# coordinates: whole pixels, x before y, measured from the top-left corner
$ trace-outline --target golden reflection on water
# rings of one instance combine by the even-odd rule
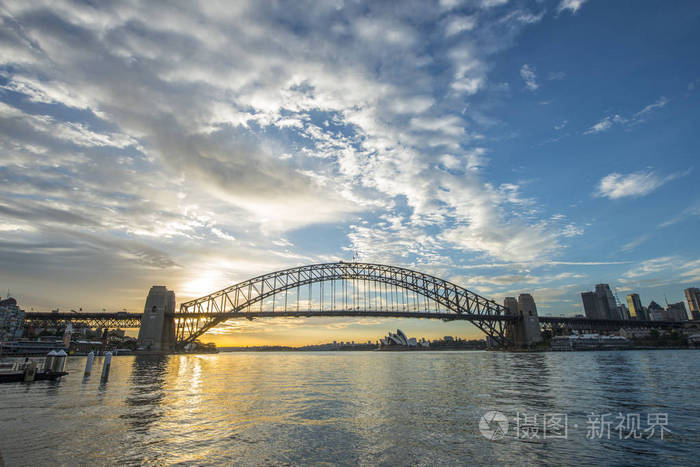
[[[484,352],[398,352],[235,353],[231,354],[115,357],[107,384],[99,384],[99,371],[83,381],[84,358],[70,358],[66,369],[71,373],[60,382],[25,385],[0,385],[0,427],[13,427],[0,438],[0,451],[7,465],[26,464],[25,450],[31,441],[32,464],[229,464],[262,465],[321,463],[362,464],[554,463],[573,458],[592,463],[631,462],[630,449],[650,455],[664,450],[666,445],[609,443],[603,448],[589,443],[583,433],[564,443],[526,443],[510,438],[497,443],[485,439],[478,431],[478,420],[485,411],[497,409],[513,417],[518,412],[562,412],[585,418],[586,411],[649,410],[662,400],[677,428],[697,433],[700,410],[692,395],[700,382],[698,361],[682,351],[673,357],[674,367],[666,364],[673,351],[663,352],[610,352],[566,354],[511,354]],[[676,436],[673,446],[674,460],[692,460],[693,445]],[[102,368],[98,358],[94,368]]]

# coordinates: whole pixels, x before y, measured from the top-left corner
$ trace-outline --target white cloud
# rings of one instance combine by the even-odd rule
[[[658,273],[672,270],[675,274],[680,270],[686,270],[680,274],[687,274],[688,270],[698,266],[699,260],[686,261],[676,256],[663,256],[635,263],[632,267],[625,272],[623,276],[629,279],[633,279]],[[671,280],[671,277],[666,278]]]
[[[505,5],[510,0],[481,0],[481,6],[484,8],[492,8],[498,6]]]
[[[629,127],[640,124],[645,122],[653,112],[666,106],[669,101],[667,98],[662,96],[655,102],[646,106],[628,118],[623,117],[618,114],[608,115],[584,132],[584,134],[594,134],[609,130],[611,128],[615,125],[625,125]]]
[[[529,90],[533,91],[538,90],[539,86],[536,81],[536,76],[534,67],[524,63],[520,70],[520,74],[521,78],[525,81],[526,86]]]
[[[557,131],[562,129],[565,128],[568,123],[568,120],[563,120],[562,122],[554,126],[554,129],[557,130]]]
[[[488,163],[481,133],[490,116],[474,106],[470,97],[487,88],[491,56],[512,44],[519,30],[543,17],[523,9],[495,8],[468,16],[448,17],[421,1],[405,7],[405,16],[376,3],[305,6],[237,2],[233,5],[188,3],[178,8],[165,8],[149,3],[92,6],[56,2],[46,6],[19,2],[6,4],[1,16],[22,28],[14,28],[1,38],[4,88],[25,96],[24,102],[41,103],[41,115],[3,103],[0,148],[3,176],[22,176],[22,182],[0,188],[0,201],[14,225],[34,227],[38,240],[49,242],[57,226],[70,231],[84,229],[109,239],[135,238],[158,251],[163,245],[176,253],[173,264],[194,264],[226,242],[231,254],[244,257],[250,243],[254,259],[242,266],[256,271],[319,258],[283,255],[289,247],[271,242],[283,232],[324,223],[340,222],[349,243],[368,257],[384,257],[406,249],[419,260],[449,261],[449,254],[466,252],[498,258],[547,261],[578,228],[560,220],[539,220],[534,202],[522,194],[517,184],[502,180],[494,187],[480,169]],[[166,265],[170,262],[119,241],[121,256],[114,263],[130,260]],[[227,263],[222,281],[235,280],[240,266]],[[537,86],[534,70],[525,65],[528,87]],[[478,4],[486,9],[506,4],[501,0],[488,0]],[[91,238],[88,249],[109,254]],[[12,206],[14,196],[29,200]],[[275,260],[260,260],[261,250]]]
[[[610,199],[616,199],[624,197],[640,197],[648,194],[670,181],[680,177],[688,173],[676,173],[664,177],[658,175],[651,170],[646,172],[637,172],[626,174],[612,173],[602,178],[597,188],[596,195],[602,197],[606,197]]]
[[[651,234],[645,234],[636,238],[622,246],[621,250],[626,252],[631,251],[635,249],[647,241],[651,238]]]
[[[560,12],[567,10],[572,13],[576,13],[587,0],[561,0],[561,1],[557,9],[559,13]]]
[[[678,223],[687,220],[692,217],[696,217],[700,216],[700,204],[690,206],[683,210],[680,214],[675,216],[664,222],[659,225],[660,228],[664,228]]]
[[[465,31],[469,31],[473,30],[476,26],[477,22],[476,17],[472,15],[473,16],[454,16],[449,18],[446,24],[445,31],[446,36],[450,37],[461,33]]]
[[[633,119],[633,123],[637,124],[645,121],[652,112],[658,109],[660,109],[667,105],[669,101],[666,97],[662,96],[655,102],[646,106],[638,112],[634,114]]]
[[[584,134],[593,134],[603,132],[609,130],[613,125],[618,124],[623,124],[627,122],[627,120],[619,115],[615,114],[616,115],[607,116],[584,132]]]

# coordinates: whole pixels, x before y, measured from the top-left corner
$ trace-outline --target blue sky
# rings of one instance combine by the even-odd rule
[[[522,292],[533,293],[541,315],[581,314],[580,292],[606,281],[620,293],[639,292],[644,302],[683,299],[683,288],[700,284],[697,122],[700,118],[700,6],[695,2],[568,0],[560,1],[457,0],[437,2],[234,2],[101,2],[98,8],[82,2],[2,2],[0,42],[0,135],[0,281],[27,309],[74,308],[140,311],[149,286],[158,283],[176,290],[178,301],[202,295],[258,274],[289,266],[351,258],[401,265],[436,274],[496,300]],[[398,324],[415,335],[474,334],[473,328],[412,321],[274,321],[261,326],[239,322],[218,330],[221,342],[313,342],[336,338],[375,338]]]

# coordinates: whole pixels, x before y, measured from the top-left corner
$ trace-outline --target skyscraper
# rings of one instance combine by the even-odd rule
[[[604,319],[605,317],[600,314],[598,308],[597,302],[597,298],[594,292],[587,291],[589,292],[582,292],[581,295],[584,308],[585,316],[590,319]]]
[[[694,287],[692,288],[685,289],[685,294],[687,301],[691,320],[700,320],[700,289]]]
[[[648,320],[648,317],[639,297],[638,293],[633,293],[626,296],[629,313],[632,320]]]
[[[606,319],[622,319],[622,317],[618,315],[617,308],[617,304],[614,296],[608,284],[597,284],[595,287],[595,294],[597,298],[597,303],[599,311]]]
[[[666,312],[666,316],[667,320],[672,321],[688,321],[688,316],[686,311],[684,302],[680,302],[667,305]]]
[[[514,316],[518,315],[518,302],[516,298],[514,297],[505,297],[504,302],[505,314]]]
[[[626,318],[618,309],[617,303],[613,294],[608,284],[596,284],[594,292],[585,292],[581,293],[585,313],[587,318],[596,319],[612,319],[617,320]]]
[[[631,320],[629,311],[627,307],[624,303],[620,303],[617,307],[616,311],[620,318],[618,319],[627,320]]]
[[[10,341],[22,337],[25,316],[25,312],[19,308],[15,299],[10,297],[0,301],[0,341]]]
[[[650,320],[655,321],[666,321],[666,315],[665,311],[659,304],[654,301],[651,301],[647,308]]]

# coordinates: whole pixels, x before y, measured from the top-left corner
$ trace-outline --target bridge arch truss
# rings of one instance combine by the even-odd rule
[[[506,346],[511,344],[506,328],[515,317],[505,316],[503,306],[453,283],[428,274],[400,267],[379,264],[352,262],[337,262],[301,266],[258,276],[200,298],[183,303],[175,316],[177,345],[183,346],[193,341],[215,326],[229,319],[286,316],[342,316],[407,317],[449,320],[468,320],[501,345]],[[315,283],[319,291],[318,296],[314,296],[312,288]]]

